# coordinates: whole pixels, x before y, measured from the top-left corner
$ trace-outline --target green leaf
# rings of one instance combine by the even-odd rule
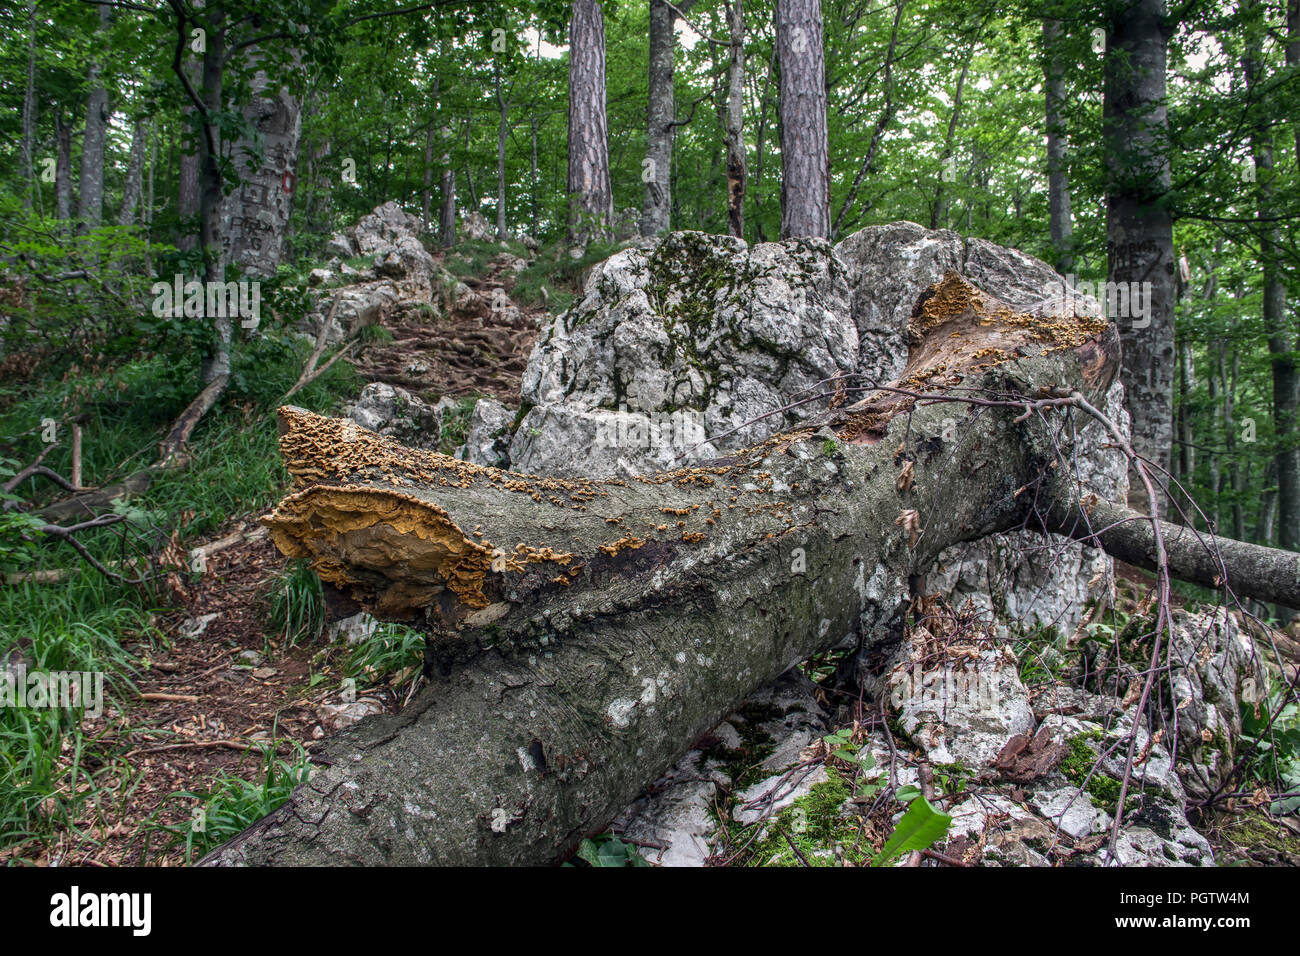
[[[886,865],[906,853],[926,849],[945,835],[952,821],[951,816],[936,810],[923,795],[912,801],[881,852],[872,862],[873,866]]]
[[[600,849],[595,842],[589,839],[584,839],[580,844],[577,851],[578,857],[592,866],[601,866],[600,857]]]

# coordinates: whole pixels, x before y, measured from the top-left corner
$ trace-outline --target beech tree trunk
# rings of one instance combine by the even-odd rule
[[[501,71],[498,60],[495,70],[495,98],[499,115],[497,149],[497,187],[496,232],[498,240],[505,240],[508,234],[506,208],[506,151],[509,134],[509,123],[508,119],[509,99],[502,87]]]
[[[456,242],[456,212],[455,173],[451,163],[450,153],[443,153],[443,168],[440,180],[441,199],[439,217],[439,241],[442,246],[449,247]]]
[[[187,132],[182,134],[181,155],[179,159],[178,178],[178,215],[180,222],[180,230],[176,244],[178,249],[188,251],[195,248],[197,236],[194,226],[200,211],[200,165],[199,146]],[[188,124],[192,108],[183,111],[183,124]]]
[[[422,231],[426,233],[430,230],[432,206],[432,192],[435,128],[431,120],[426,129],[425,145],[423,161],[422,215],[421,219]],[[436,95],[436,80],[435,82],[435,97]]]
[[[228,199],[223,212],[223,252],[225,259],[252,276],[270,277],[278,266],[295,194],[301,122],[301,104],[286,86],[273,83],[266,70],[257,67],[263,56],[251,46],[244,54],[248,70],[254,71],[251,100],[242,110],[246,120],[261,132],[261,154],[259,162],[252,141],[240,139],[232,152],[241,185]]]
[[[728,93],[726,119],[727,180],[728,194],[728,221],[730,235],[740,238],[744,237],[744,200],[748,173],[744,137],[743,113],[745,70],[743,0],[732,0],[726,8],[729,31]]]
[[[573,0],[570,36],[567,191],[569,195],[569,237],[572,244],[584,245],[589,239],[607,237],[613,211],[607,137],[604,22],[599,0]]]
[[[204,282],[224,281],[223,232],[223,179],[218,151],[221,147],[218,116],[224,106],[224,67],[226,55],[226,31],[223,19],[205,24],[206,42],[201,71],[202,84],[199,89],[200,113],[200,171],[198,248],[203,257]],[[218,397],[230,375],[233,326],[231,317],[218,315],[212,318],[216,339],[201,363],[201,381],[205,394],[214,392]]]
[[[36,7],[35,0],[28,0],[27,8],[29,36],[26,78],[22,110],[22,135],[20,149],[20,162],[25,180],[23,202],[25,211],[32,211],[34,199],[39,192],[35,173],[34,160],[36,116],[36,94],[35,87],[37,31],[35,11]]]
[[[1271,222],[1276,213],[1274,206],[1274,153],[1271,130],[1262,124],[1252,131],[1251,141],[1256,177],[1256,205],[1260,226],[1260,258],[1262,265],[1262,316],[1267,339],[1272,374],[1274,426],[1278,444],[1275,458],[1278,487],[1276,513],[1278,547],[1300,552],[1300,433],[1297,428],[1300,411],[1300,365],[1294,356],[1299,343],[1295,319],[1286,312],[1286,290],[1281,261],[1281,235],[1277,225]],[[1248,8],[1257,20],[1247,26],[1248,36],[1244,68],[1248,87],[1258,86],[1263,80],[1263,61],[1259,38],[1268,25],[1264,8],[1259,3],[1250,3]],[[1300,609],[1300,602],[1283,603],[1291,610]]]
[[[103,66],[97,55],[90,65],[88,75],[90,90],[87,101],[86,121],[82,144],[79,185],[77,228],[78,234],[84,234],[99,227],[102,223],[104,162],[105,145],[109,116],[109,96],[102,79]],[[99,34],[107,34],[111,21],[111,8],[101,5]]]
[[[71,125],[65,121],[62,108],[55,110],[56,148],[57,152],[55,179],[56,215],[65,230],[71,226],[73,201],[72,196],[71,156],[72,148],[71,144],[72,132]]]
[[[324,744],[311,779],[281,808],[206,858],[207,864],[526,864],[563,860],[581,838],[599,830],[643,788],[748,695],[807,657],[854,636],[868,644],[892,641],[913,581],[948,545],[1021,525],[1061,449],[1033,416],[1019,422],[1020,408],[955,406],[882,391],[806,426],[709,465],[627,480],[558,480],[518,475],[414,450],[299,409],[281,409],[281,449],[296,486],[266,521],[280,550],[310,560],[322,578],[382,617],[417,621],[428,633],[431,682],[401,715],[368,720]],[[980,393],[1083,394],[1096,403],[1118,371],[1118,340],[1112,326],[1093,318],[1028,323],[952,274],[921,299],[913,316],[910,359],[898,386],[931,394],[973,385]],[[988,349],[1027,356],[999,364]]]
[[[664,0],[649,0],[649,32],[648,113],[646,164],[642,172],[645,188],[640,230],[642,236],[650,237],[669,231],[671,227],[671,166],[675,131],[674,64],[675,39],[674,30],[675,13]]]
[[[782,238],[805,237],[827,238],[830,234],[829,188],[830,182],[826,93],[824,83],[823,27],[820,0],[777,0],[776,29],[780,75],[779,98],[780,136],[782,167]]]
[[[123,196],[117,220],[117,226],[127,226],[133,224],[143,189],[143,171],[149,125],[145,119],[138,119],[134,124]]]
[[[1276,460],[1279,472],[1279,508],[1283,529],[1279,539],[1280,546],[1300,551],[1300,365],[1294,355],[1300,348],[1300,329],[1293,314],[1288,321],[1280,325],[1276,342],[1270,337],[1270,352],[1272,356],[1276,423],[1279,434],[1289,436],[1282,445]],[[1292,70],[1300,68],[1300,0],[1289,0],[1287,7],[1287,26],[1288,42],[1285,48],[1285,61]],[[1295,145],[1300,151],[1300,124],[1293,121]],[[1286,407],[1279,416],[1276,409],[1279,396]],[[1296,153],[1296,162],[1300,167],[1300,152]]]
[[[1054,268],[1064,277],[1074,271],[1071,199],[1066,161],[1067,135],[1062,112],[1066,97],[1063,62],[1057,50],[1062,33],[1060,20],[1045,19],[1043,25],[1043,42],[1045,61],[1045,122],[1047,142],[1049,201],[1049,227],[1051,243],[1055,254]]]
[[[1165,0],[1137,0],[1117,6],[1110,25],[1104,62],[1103,134],[1107,158],[1107,220],[1108,282],[1138,291],[1150,282],[1149,315],[1114,315],[1123,343],[1123,376],[1135,451],[1167,472],[1171,463],[1173,406],[1175,273],[1171,214],[1164,201],[1171,186],[1166,98],[1167,26]],[[1146,511],[1142,482],[1130,481],[1130,500],[1135,510]]]
[[[1300,607],[1300,554],[1198,532],[1192,528],[1161,520],[1160,524],[1172,576],[1217,591],[1226,582],[1237,598],[1252,598]],[[1151,522],[1124,507],[1105,502],[1091,502],[1085,507],[1054,504],[1041,524],[1045,529],[1103,548],[1108,554],[1134,565],[1154,571],[1156,550]]]

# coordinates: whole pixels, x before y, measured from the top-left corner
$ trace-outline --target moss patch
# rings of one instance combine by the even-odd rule
[[[750,866],[838,866],[845,862],[864,866],[873,857],[873,848],[862,836],[860,818],[843,814],[843,806],[852,794],[850,784],[831,769],[827,780],[812,787],[810,791],[764,824],[767,834],[753,850],[748,860]]]
[[[1113,815],[1117,807],[1122,785],[1121,781],[1098,772],[1088,777],[1099,757],[1088,744],[1087,740],[1100,738],[1100,733],[1094,732],[1073,737],[1068,743],[1069,751],[1058,767],[1070,782],[1088,793],[1094,805]],[[1126,805],[1126,813],[1132,812],[1139,804],[1138,799],[1130,797]]]

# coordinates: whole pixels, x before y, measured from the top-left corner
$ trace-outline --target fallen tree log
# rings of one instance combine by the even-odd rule
[[[415,621],[429,632],[431,681],[400,715],[372,718],[328,741],[313,760],[320,765],[284,806],[206,857],[205,864],[529,864],[562,860],[746,697],[797,663],[850,637],[866,644],[895,639],[914,586],[946,546],[1033,522],[1069,453],[1067,395],[1099,401],[1120,365],[1115,328],[1093,317],[1018,314],[951,275],[922,296],[913,315],[909,364],[898,382],[811,425],[709,465],[628,480],[560,480],[503,472],[400,446],[347,424],[290,408],[281,409],[281,449],[297,487],[266,521],[277,546],[289,556],[309,558],[322,577],[382,617]],[[943,394],[966,403],[958,406],[928,398]]]
[[[1160,523],[1171,576],[1217,591],[1227,586],[1235,598],[1250,598],[1300,609],[1300,552],[1286,551],[1220,537],[1161,519]],[[1099,547],[1124,562],[1152,571],[1156,569],[1155,536],[1150,517],[1109,502],[1091,500],[1072,507],[1063,503],[1053,505],[1044,516],[1043,528]]]

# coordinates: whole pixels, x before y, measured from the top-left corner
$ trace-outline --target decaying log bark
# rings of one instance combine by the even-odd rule
[[[402,714],[365,721],[324,744],[311,779],[281,808],[206,858],[208,864],[518,864],[554,862],[599,828],[739,702],[798,662],[851,636],[867,643],[891,639],[909,599],[909,579],[926,571],[944,547],[1025,523],[1034,494],[1022,492],[1054,468],[1070,430],[1052,428],[1056,415],[1021,416],[1015,407],[927,402],[907,393],[995,396],[1104,395],[1119,365],[1117,334],[1102,319],[1020,315],[951,275],[921,298],[913,317],[911,359],[899,382],[812,425],[710,465],[629,480],[567,481],[504,472],[405,448],[347,424],[290,408],[281,409],[281,448],[297,487],[266,521],[286,555],[310,558],[321,576],[384,618],[415,620],[431,632],[432,680]]]

